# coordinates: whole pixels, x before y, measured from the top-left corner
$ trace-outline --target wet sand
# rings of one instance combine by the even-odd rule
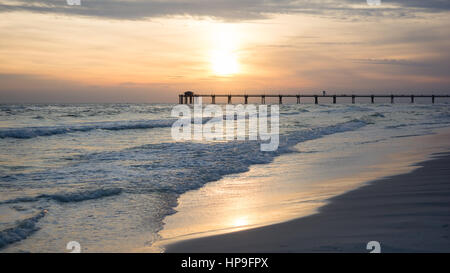
[[[368,252],[366,246],[369,241],[378,241],[381,245],[381,252],[450,252],[450,153],[445,153],[436,154],[432,160],[419,163],[420,168],[408,173],[373,181],[357,189],[330,199],[328,204],[320,208],[318,213],[313,215],[278,224],[226,234],[181,241],[166,246],[166,252]]]

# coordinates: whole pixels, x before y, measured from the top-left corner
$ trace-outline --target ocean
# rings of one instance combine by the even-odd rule
[[[316,153],[332,155],[341,143],[328,136],[338,136],[356,151],[369,143],[388,142],[399,139],[432,134],[436,129],[450,127],[450,104],[381,104],[284,104],[279,106],[279,145],[277,151],[261,151],[259,140],[183,141],[174,141],[171,136],[171,127],[176,119],[170,115],[175,104],[0,104],[0,252],[67,252],[66,246],[69,241],[79,241],[84,251],[89,252],[129,251],[151,246],[160,239],[165,226],[165,219],[176,212],[180,197],[203,188],[211,182],[247,172],[256,166],[270,166],[276,159],[285,155],[293,154],[306,159]],[[276,180],[281,174],[275,171],[261,174],[267,180]],[[291,161],[288,168],[295,168],[297,161]],[[320,145],[307,145],[321,139]],[[313,201],[316,196],[308,196]]]

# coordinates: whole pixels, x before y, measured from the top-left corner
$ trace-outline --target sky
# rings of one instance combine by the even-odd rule
[[[450,93],[450,0],[381,0],[381,5],[373,6],[362,0],[157,0],[81,0],[81,5],[68,5],[67,0],[1,0],[0,5],[0,103],[37,102],[177,102],[179,94],[188,89],[198,93],[271,93],[278,94],[317,93],[326,89],[328,93],[395,94]]]

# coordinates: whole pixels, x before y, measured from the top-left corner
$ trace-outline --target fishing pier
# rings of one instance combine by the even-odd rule
[[[350,94],[327,94],[324,92],[321,94],[284,94],[286,95],[278,94],[196,94],[191,91],[187,91],[179,95],[179,104],[191,104],[194,102],[194,98],[199,97],[206,98],[210,98],[212,104],[216,104],[216,98],[227,98],[227,103],[232,105],[232,98],[243,98],[243,103],[248,104],[249,98],[260,98],[261,105],[266,103],[266,98],[278,98],[278,103],[283,104],[283,98],[296,98],[296,103],[300,104],[302,98],[314,98],[314,103],[319,104],[319,98],[332,98],[332,103],[336,104],[338,98],[351,98],[351,102],[354,104],[357,98],[370,98],[371,103],[375,103],[375,98],[390,98],[390,102],[393,104],[396,98],[409,98],[411,103],[414,103],[416,98],[430,98],[432,103],[435,103],[436,98],[449,98],[450,95],[419,95],[415,94],[407,95],[392,94],[388,95],[382,95]]]

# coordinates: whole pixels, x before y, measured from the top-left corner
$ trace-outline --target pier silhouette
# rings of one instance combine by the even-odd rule
[[[261,104],[266,104],[266,98],[278,98],[278,103],[283,104],[283,98],[296,98],[296,103],[300,104],[302,98],[314,98],[314,103],[319,104],[319,98],[332,98],[332,103],[336,104],[338,98],[351,98],[352,104],[356,103],[356,98],[370,98],[370,103],[375,103],[375,98],[390,98],[390,102],[394,103],[396,98],[410,98],[410,102],[414,103],[416,98],[430,98],[432,103],[434,104],[437,98],[449,98],[450,95],[433,94],[429,95],[419,94],[421,95],[413,94],[408,95],[402,94],[385,94],[377,95],[373,94],[369,95],[365,94],[327,94],[324,90],[322,94],[251,94],[197,94],[192,91],[187,91],[182,94],[179,94],[179,104],[192,104],[196,97],[210,98],[212,104],[216,104],[216,98],[222,97],[227,98],[227,103],[232,105],[232,98],[244,98],[243,103],[248,105],[248,98],[260,98]]]

